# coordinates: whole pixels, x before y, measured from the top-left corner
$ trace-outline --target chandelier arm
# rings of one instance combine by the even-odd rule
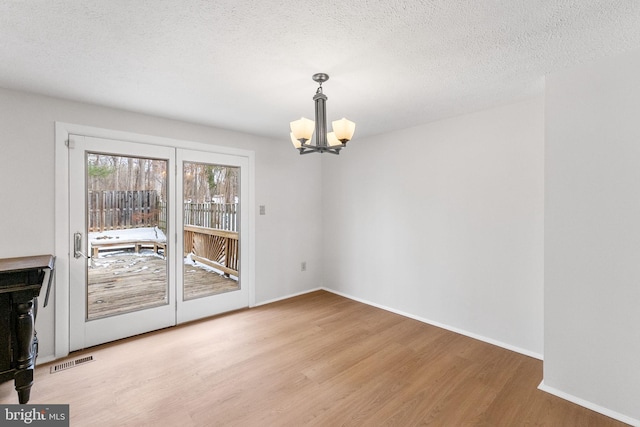
[[[299,151],[302,156],[302,154],[317,153],[325,153],[325,152],[337,155],[339,155],[340,151],[343,147],[324,147],[309,146],[305,147],[302,147],[298,148]]]

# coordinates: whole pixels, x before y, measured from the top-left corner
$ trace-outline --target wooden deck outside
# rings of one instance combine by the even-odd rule
[[[92,266],[88,270],[88,319],[95,319],[128,312],[159,306],[167,303],[166,260],[159,256],[151,254],[138,255],[131,253],[119,254],[105,256],[92,260]],[[184,300],[208,296],[239,289],[238,281],[201,267],[192,265],[184,265]]]

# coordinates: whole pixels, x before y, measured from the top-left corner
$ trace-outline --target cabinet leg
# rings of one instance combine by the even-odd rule
[[[15,387],[18,395],[19,403],[24,404],[28,403],[30,397],[30,393],[33,383],[33,368],[29,368],[21,371],[16,372],[14,379]]]
[[[33,384],[33,372],[36,354],[34,354],[34,300],[16,304],[16,347],[15,352],[16,360],[15,387],[21,404],[27,403],[30,397],[30,391]]]
[[[33,366],[34,359],[33,348],[34,325],[33,310],[33,301],[24,302],[16,304],[16,339],[17,343],[16,354],[17,369],[25,369]]]

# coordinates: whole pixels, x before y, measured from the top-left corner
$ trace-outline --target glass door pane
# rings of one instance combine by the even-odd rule
[[[98,153],[86,151],[86,219],[89,259],[87,268],[86,319],[91,320],[137,311],[169,304],[169,298],[167,273],[168,269],[167,246],[167,160]]]
[[[183,287],[183,297],[184,301],[240,290],[239,258],[239,239],[238,218],[240,195],[239,185],[240,167],[185,161],[183,165]]]

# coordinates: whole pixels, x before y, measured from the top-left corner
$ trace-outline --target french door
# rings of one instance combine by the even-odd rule
[[[180,323],[248,306],[249,296],[248,286],[243,285],[243,259],[248,259],[248,247],[241,238],[246,235],[241,231],[248,229],[248,211],[242,209],[242,195],[248,195],[248,179],[243,179],[243,171],[248,171],[248,160],[243,157],[191,150],[176,149],[178,176],[176,190],[180,207],[177,211],[177,221],[180,231],[176,247],[178,261],[177,302],[177,322]]]
[[[71,351],[248,306],[249,294],[242,281],[243,273],[242,260],[247,258],[242,231],[247,229],[248,217],[241,208],[247,193],[247,161],[244,157],[76,135],[69,135],[69,205],[70,347]]]

